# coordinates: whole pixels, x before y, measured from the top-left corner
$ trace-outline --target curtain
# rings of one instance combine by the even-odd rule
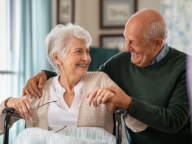
[[[13,17],[14,21],[13,30],[14,34],[13,39],[11,42],[13,45],[13,54],[14,52],[13,59],[13,68],[16,73],[16,77],[12,81],[13,88],[12,95],[13,97],[17,97],[21,95],[23,87],[24,87],[28,79],[34,75],[38,72],[44,69],[54,71],[53,67],[49,63],[46,57],[45,42],[45,37],[50,31],[53,27],[53,7],[52,0],[18,0],[14,2],[14,12]],[[25,122],[22,120],[13,125],[15,126],[10,130],[9,139],[9,143],[12,144],[17,135],[25,126]],[[2,135],[0,140],[2,143]]]
[[[161,13],[165,19],[168,25],[168,37],[167,41],[169,45],[175,48],[188,54],[190,54],[190,47],[192,35],[192,0],[161,0],[161,5],[160,9]]]

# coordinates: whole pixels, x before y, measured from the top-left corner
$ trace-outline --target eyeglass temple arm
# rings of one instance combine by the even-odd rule
[[[6,108],[1,112],[4,114],[6,114],[4,125],[4,133],[3,144],[8,144],[9,136],[9,126],[10,118],[21,119],[23,118],[17,113],[14,112],[16,112],[14,108]]]
[[[121,144],[122,140],[122,130],[121,119],[121,115],[127,115],[127,109],[122,108],[118,108],[120,109],[115,110],[115,118],[116,132],[116,144]]]

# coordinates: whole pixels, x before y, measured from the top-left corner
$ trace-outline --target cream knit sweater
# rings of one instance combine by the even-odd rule
[[[83,77],[83,88],[81,100],[78,112],[76,127],[99,127],[104,129],[110,133],[113,133],[113,129],[114,125],[113,120],[113,112],[108,109],[106,105],[102,104],[97,108],[96,109],[92,106],[89,107],[87,103],[87,98],[85,97],[87,93],[92,92],[96,87],[100,87],[103,88],[107,86],[111,86],[118,87],[105,73],[101,72],[92,72],[85,74]],[[33,122],[26,122],[26,126],[27,128],[32,127],[36,127],[41,128],[47,130],[49,130],[48,125],[48,104],[37,109],[37,107],[44,104],[48,102],[49,96],[50,83],[52,78],[48,79],[50,80],[47,80],[42,91],[42,96],[39,100],[34,97],[30,100],[28,97],[20,96],[20,98],[24,98],[28,98],[31,105],[34,111],[34,113]],[[128,116],[125,120],[128,127],[134,131],[135,132],[144,131],[147,127],[148,126],[144,124],[129,116]],[[0,113],[0,135],[4,133],[4,123],[5,115],[1,113]],[[0,111],[2,112],[2,110],[7,107],[5,107],[5,101],[1,103],[0,107]],[[12,126],[15,121],[17,121],[18,120],[12,118],[10,121],[10,127]]]

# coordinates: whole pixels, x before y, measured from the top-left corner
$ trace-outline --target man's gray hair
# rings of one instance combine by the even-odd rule
[[[168,32],[168,27],[166,22],[163,17],[163,20],[159,20],[159,21],[153,19],[147,23],[146,29],[144,31],[144,38],[149,42],[155,39],[155,38],[159,38],[163,39],[164,43],[165,43],[167,38]],[[143,12],[144,11],[149,10],[151,9],[143,9],[139,11],[132,15],[130,19],[136,15]]]
[[[71,39],[76,38],[85,41],[88,46],[90,46],[92,42],[92,39],[89,33],[81,27],[80,26],[69,23],[65,25],[58,24],[55,28],[54,27],[51,31],[46,37],[45,43],[46,47],[46,51],[47,57],[52,66],[56,69],[57,74],[60,74],[61,72],[59,67],[55,62],[53,58],[53,53],[57,53],[57,55],[60,59],[64,59],[66,55],[70,48],[69,46],[70,42]]]
[[[144,36],[148,42],[149,42],[155,39],[155,38],[159,38],[163,39],[164,43],[166,42],[168,32],[168,28],[166,22],[163,20],[159,21],[154,21],[148,22],[148,23],[144,32]]]

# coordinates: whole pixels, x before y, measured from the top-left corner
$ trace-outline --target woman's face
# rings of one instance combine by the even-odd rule
[[[61,74],[64,73],[68,75],[71,74],[75,76],[83,76],[87,72],[89,65],[91,61],[91,56],[90,58],[89,52],[90,50],[88,45],[86,45],[86,42],[82,40],[76,39],[78,38],[74,38],[71,40],[70,41],[68,54],[67,52],[66,56],[64,60],[61,60],[60,68],[61,70]]]

